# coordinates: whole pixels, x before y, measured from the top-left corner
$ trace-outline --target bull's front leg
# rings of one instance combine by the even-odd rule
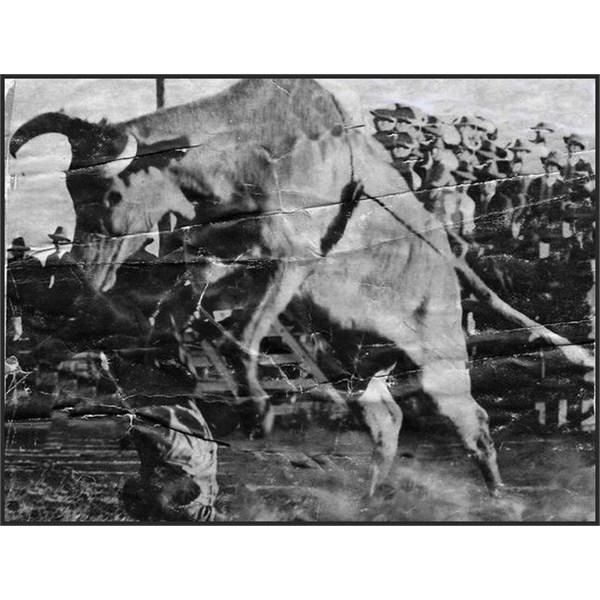
[[[253,414],[252,419],[252,429],[255,434],[268,434],[272,428],[273,420],[273,414],[268,402],[268,396],[260,384],[258,372],[261,340],[267,336],[276,320],[288,305],[306,277],[306,267],[291,265],[287,262],[279,261],[275,266],[271,276],[266,283],[266,287],[259,296],[258,302],[254,304],[245,311],[246,317],[242,322],[239,338],[242,368],[238,374],[240,389],[240,395],[249,397]]]

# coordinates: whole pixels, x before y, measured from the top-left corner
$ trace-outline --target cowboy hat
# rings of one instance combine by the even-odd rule
[[[373,116],[376,119],[395,121],[396,117],[395,110],[391,109],[377,109],[370,111]]]
[[[452,171],[452,174],[461,178],[468,181],[477,181],[477,176],[473,173],[472,169],[468,163],[461,161],[459,164],[458,168]]]
[[[378,109],[370,111],[376,121],[387,121],[395,123],[397,122],[410,124],[414,124],[418,122],[425,122],[426,118],[424,114],[415,112],[416,110],[409,106],[404,106],[396,104],[394,109]]]
[[[53,241],[58,242],[71,243],[71,241],[65,234],[64,228],[62,226],[58,226],[55,231],[54,234],[48,234],[48,238],[49,236]]]
[[[560,154],[554,151],[550,151],[544,161],[544,165],[554,165],[562,169],[564,168],[564,164],[563,159]]]
[[[531,130],[538,131],[549,131],[547,132],[552,133],[554,132],[554,128],[552,126],[545,122],[540,122],[535,126],[530,128]]]
[[[438,123],[427,123],[421,127],[421,130],[426,133],[430,134],[434,136],[439,137],[441,136],[440,124]]]
[[[474,167],[478,174],[478,179],[488,180],[491,179],[499,179],[503,177],[498,164],[499,160],[490,160],[485,163]]]
[[[585,148],[585,144],[583,140],[579,135],[575,134],[570,135],[562,138],[567,146],[570,145],[576,145],[580,146],[583,151]]]
[[[497,133],[498,130],[494,123],[488,119],[480,116],[475,116],[475,122],[477,125],[477,127],[484,131],[489,135],[493,135]]]
[[[518,151],[531,152],[531,149],[529,143],[521,138],[518,138],[513,145],[508,147],[508,149],[512,150],[513,152]]]
[[[498,149],[496,145],[487,140],[484,140],[481,147],[476,152],[478,156],[488,160],[499,160]]]
[[[8,249],[8,251],[24,251],[22,252],[28,251],[32,248],[26,245],[23,237],[16,237],[18,238],[14,238],[11,245]]]
[[[454,121],[454,125],[457,127],[467,126],[471,126],[481,130],[485,130],[481,123],[475,119],[469,116],[462,116],[462,117]]]
[[[428,116],[424,112],[417,108],[406,105],[401,105],[396,103],[396,110],[395,108],[396,118],[401,122],[406,122],[406,123],[422,125],[428,123]]]

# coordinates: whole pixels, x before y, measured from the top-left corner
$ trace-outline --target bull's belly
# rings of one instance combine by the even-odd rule
[[[372,250],[331,257],[322,262],[301,287],[299,296],[307,305],[315,307],[321,315],[338,329],[365,333],[387,339],[409,356],[413,363],[420,364],[432,360],[432,355],[444,360],[466,361],[467,357],[466,346],[461,324],[460,293],[456,276],[450,264],[441,257],[428,252],[414,253],[408,257],[394,256],[380,250]]]

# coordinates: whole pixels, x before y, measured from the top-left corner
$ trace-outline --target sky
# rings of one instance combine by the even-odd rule
[[[576,79],[341,79],[319,79],[327,89],[333,92],[349,113],[354,124],[370,123],[368,110],[386,107],[392,108],[395,102],[414,105],[445,120],[450,120],[464,114],[485,116],[495,122],[500,132],[499,142],[506,143],[531,134],[529,128],[542,120],[553,124],[557,130],[549,144],[563,150],[562,136],[573,132],[581,134],[588,144],[589,160],[594,160],[595,138],[594,80]],[[7,177],[5,238],[8,246],[14,237],[23,236],[30,246],[41,249],[48,248],[48,235],[61,224],[71,236],[76,222],[72,204],[64,183],[65,173],[70,161],[70,147],[63,135],[47,134],[32,141],[22,148],[16,161],[7,155]],[[154,111],[156,104],[154,79],[18,79],[12,85],[7,81],[6,89],[12,88],[12,104],[7,97],[6,128],[7,139],[21,124],[43,112],[63,110],[71,116],[97,121],[103,118],[116,122]],[[235,79],[169,79],[166,83],[166,106],[189,102],[225,89],[234,83]]]

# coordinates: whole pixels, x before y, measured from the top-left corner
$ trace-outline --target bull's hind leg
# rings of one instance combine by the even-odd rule
[[[451,421],[468,452],[474,457],[492,494],[497,495],[502,484],[497,464],[496,453],[493,442],[489,432],[487,413],[476,403],[471,394],[469,373],[462,361],[438,360],[424,365],[422,369],[422,381],[423,391],[433,400],[439,413]]]
[[[396,455],[398,446],[398,438],[402,423],[402,413],[391,394],[386,382],[387,372],[373,377],[366,388],[355,401],[360,409],[362,418],[369,431],[373,447],[373,458],[371,466],[369,493],[370,498],[375,492],[377,487],[385,483],[388,477]]]

